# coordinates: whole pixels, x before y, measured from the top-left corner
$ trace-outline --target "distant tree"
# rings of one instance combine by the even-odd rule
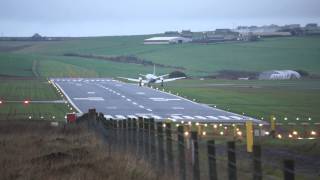
[[[169,78],[183,77],[187,77],[188,76],[184,73],[180,71],[174,71],[169,74]]]

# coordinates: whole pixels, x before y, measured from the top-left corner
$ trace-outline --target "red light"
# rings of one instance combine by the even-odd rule
[[[30,101],[26,100],[25,99],[24,104],[29,104],[29,102]]]
[[[1,104],[4,102],[0,101],[0,105]]]

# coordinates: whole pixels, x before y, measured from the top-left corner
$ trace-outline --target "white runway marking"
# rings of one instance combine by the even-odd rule
[[[176,119],[180,120],[178,119],[184,119],[182,117],[174,115],[171,115],[172,118]]]
[[[226,120],[230,120],[230,118],[225,116],[217,116],[220,118]]]
[[[158,120],[163,118],[161,117],[156,115],[152,115],[153,118]]]
[[[135,94],[141,95],[145,95],[145,92],[138,92]]]
[[[130,102],[132,100],[128,98],[126,100]]]
[[[137,116],[132,115],[128,115],[128,117],[134,119],[138,119]]]
[[[184,117],[186,119],[191,119],[189,120],[195,119],[193,117],[189,116],[181,116]]]
[[[85,98],[72,98],[75,100],[82,100],[95,101],[103,101],[105,100],[101,97],[89,97]]]
[[[125,96],[123,95],[120,97],[125,98]]]
[[[171,109],[180,110],[185,109],[182,107],[171,107],[173,108]]]
[[[151,112],[153,110],[150,109],[146,109],[146,110]]]
[[[236,116],[229,116],[232,118],[237,120],[241,120],[243,118]]]
[[[88,92],[88,94],[95,94],[95,92]]]
[[[169,98],[171,99],[165,98],[152,97],[148,99],[150,99],[150,100],[158,102],[174,101],[179,101],[182,99],[174,98]]]
[[[114,116],[118,119],[126,119],[126,117],[122,115],[116,115]]]
[[[105,115],[103,116],[107,119],[114,119],[113,116],[109,115]]]
[[[194,116],[195,118],[204,120],[206,119],[208,119],[202,116]]]
[[[208,117],[210,119],[218,120],[218,118],[214,116],[205,116]]]
[[[139,106],[140,108],[144,108],[144,106],[140,105]]]

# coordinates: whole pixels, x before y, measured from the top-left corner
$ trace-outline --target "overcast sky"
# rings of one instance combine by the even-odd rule
[[[210,0],[0,0],[0,32],[2,36],[30,36],[36,32],[46,36],[86,36],[119,35],[144,34],[157,33],[169,30],[176,30],[189,29],[193,31],[212,30],[216,28],[233,28],[240,25],[254,25],[277,24],[281,25],[285,24],[296,23],[305,24],[311,22],[320,23],[320,0]]]

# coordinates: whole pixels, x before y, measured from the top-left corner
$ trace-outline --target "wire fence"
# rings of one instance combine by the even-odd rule
[[[194,131],[187,126],[182,124],[177,124],[170,122],[160,122],[153,119],[147,119],[140,117],[137,119],[130,118],[121,120],[107,119],[100,113],[96,113],[94,109],[90,109],[88,114],[83,115],[79,120],[88,119],[88,125],[96,130],[104,139],[108,147],[108,152],[110,156],[115,152],[136,157],[137,161],[142,160],[146,161],[155,171],[159,178],[186,180],[197,180],[204,179],[213,180],[224,179],[235,180],[240,179],[247,180],[252,179],[256,180],[267,179],[273,180],[278,179],[292,180],[293,179],[319,179],[319,172],[315,166],[315,173],[309,173],[312,171],[301,168],[299,165],[313,162],[307,159],[300,159],[288,153],[274,152],[258,144],[253,145],[253,151],[248,153],[244,146],[239,146],[236,139],[231,138],[228,142],[218,141],[213,134],[202,134],[198,131]]]

